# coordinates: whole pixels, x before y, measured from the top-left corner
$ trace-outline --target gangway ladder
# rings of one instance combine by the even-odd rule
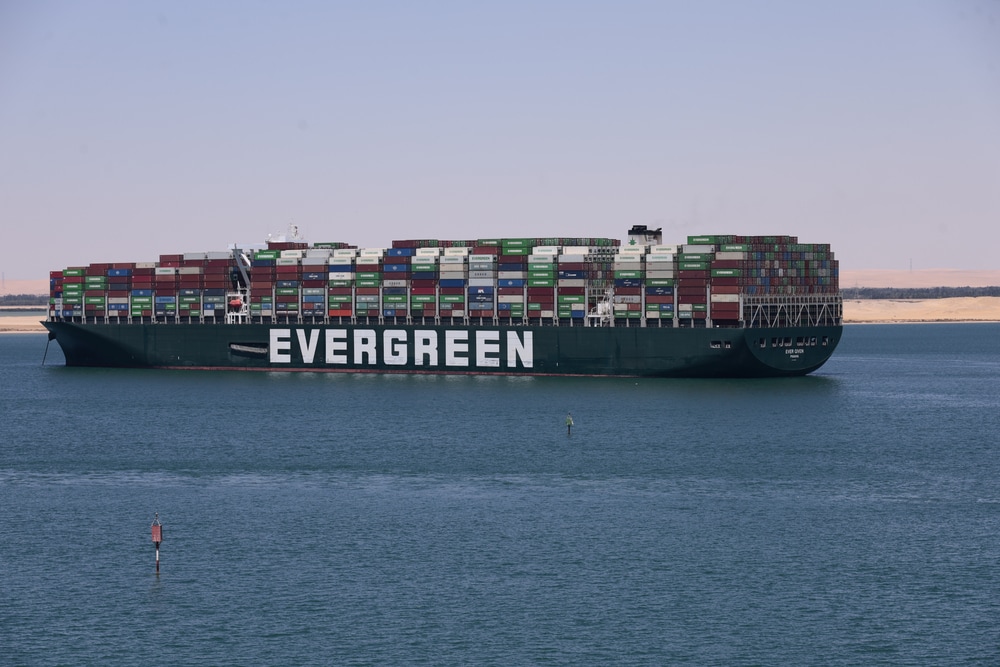
[[[242,324],[250,322],[250,278],[247,270],[251,264],[248,256],[237,247],[233,247],[232,252],[235,263],[239,273],[234,283],[234,288],[226,293],[226,324]]]

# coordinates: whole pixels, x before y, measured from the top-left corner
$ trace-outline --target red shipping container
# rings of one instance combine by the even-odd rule
[[[501,246],[476,246],[471,249],[471,254],[478,255],[500,255]]]
[[[687,296],[696,295],[704,296],[706,293],[706,286],[678,286],[677,291],[678,295],[683,295]],[[620,292],[617,289],[616,294]]]
[[[557,292],[561,295],[584,295],[586,288],[582,287],[559,287]]]
[[[352,314],[352,310],[348,308],[342,308],[338,309],[331,309],[328,313],[330,317],[350,317]]]
[[[357,294],[366,295],[375,295],[379,294],[379,288],[375,287],[359,287],[355,289]]]
[[[714,277],[710,279],[712,287],[721,285],[726,286],[732,286],[739,285],[742,279],[738,277]]]
[[[437,292],[435,287],[431,287],[411,286],[410,290],[411,294],[418,295],[433,295]]]
[[[739,294],[741,288],[737,285],[717,285],[713,283],[711,287],[711,293],[716,294]]]
[[[523,294],[523,288],[519,287],[499,287],[496,292],[500,295],[519,295]]]
[[[707,298],[703,295],[699,296],[683,295],[678,295],[677,299],[677,303],[682,304],[703,304],[707,303]]]
[[[352,288],[348,287],[329,287],[328,290],[328,294],[333,295],[352,295]]]
[[[456,294],[465,294],[467,288],[461,287],[441,287],[439,294],[447,294],[451,295]]]
[[[642,294],[642,287],[616,287],[614,291],[615,295],[630,296],[637,296]]]
[[[554,295],[554,288],[548,287],[527,287],[527,295],[530,297],[541,295]]]
[[[665,304],[663,303],[669,304],[674,302],[674,297],[671,295],[646,295],[646,302],[648,303]]]
[[[434,279],[415,279],[411,281],[411,287],[416,288],[435,288],[438,284],[438,280]]]

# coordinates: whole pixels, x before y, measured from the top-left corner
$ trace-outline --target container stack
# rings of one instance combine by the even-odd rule
[[[273,243],[253,253],[250,265],[250,316],[256,322],[451,323],[582,324],[589,314],[621,326],[737,326],[747,318],[747,304],[774,299],[837,295],[839,266],[827,244],[801,244],[794,236],[690,236],[683,245],[636,244],[623,247],[615,240],[595,238],[517,238],[395,241],[390,248],[356,248],[343,243]],[[161,255],[158,262],[77,266],[50,273],[50,318],[113,323],[144,321],[222,322],[239,270],[230,252]]]

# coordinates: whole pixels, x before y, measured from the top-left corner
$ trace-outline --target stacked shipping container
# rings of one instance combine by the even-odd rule
[[[250,316],[254,322],[447,322],[644,326],[738,326],[748,318],[748,303],[808,296],[834,296],[839,292],[837,263],[827,244],[800,244],[794,236],[689,236],[686,244],[619,246],[617,241],[601,238],[515,238],[462,241],[415,240],[394,242],[389,249],[360,249],[341,243],[279,243],[253,253],[249,269]],[[231,252],[162,255],[156,263],[100,264],[70,268],[50,273],[50,318],[93,322],[166,321],[222,323],[238,281],[239,269]]]

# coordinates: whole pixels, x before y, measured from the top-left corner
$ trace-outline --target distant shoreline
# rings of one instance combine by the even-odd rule
[[[901,299],[881,300],[844,300],[844,320],[846,325],[861,324],[930,323],[967,323],[1000,322],[1000,297],[961,297],[957,298],[905,300]],[[3,311],[32,311],[38,314],[20,315],[6,315],[0,312],[0,333],[41,333],[46,331],[39,321],[46,317],[45,307],[3,307]]]

